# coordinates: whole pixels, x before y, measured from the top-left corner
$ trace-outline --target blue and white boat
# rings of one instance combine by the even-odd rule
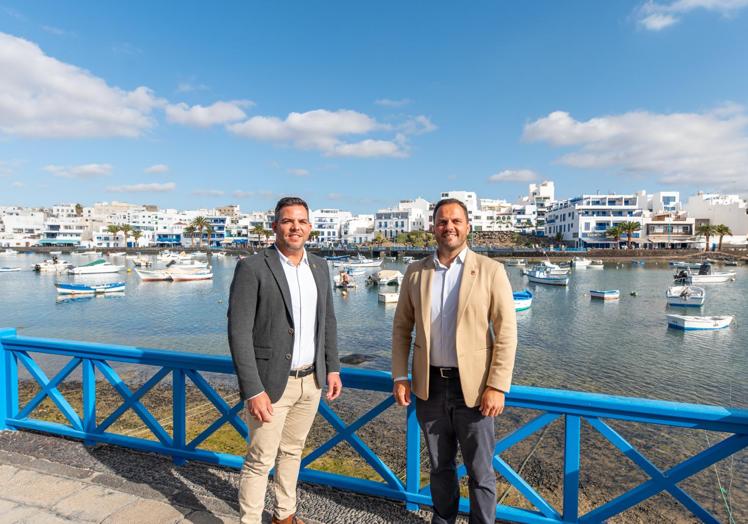
[[[106,293],[123,292],[126,286],[126,282],[110,282],[112,283],[96,284],[68,283],[56,283],[55,286],[59,294],[95,294]]]
[[[528,280],[534,283],[551,285],[562,286],[567,286],[569,282],[569,277],[565,275],[556,275],[545,271],[537,270],[532,270],[527,273]]]
[[[600,299],[605,301],[612,300],[618,300],[620,297],[620,290],[590,290],[590,297],[593,299]]]
[[[730,315],[714,316],[694,316],[671,314],[667,314],[666,317],[668,322],[668,326],[674,328],[684,330],[716,330],[728,327],[734,321],[734,316]]]
[[[513,296],[515,307],[515,311],[523,311],[528,309],[532,306],[533,294],[529,289],[524,289],[523,291],[519,291],[513,292]]]

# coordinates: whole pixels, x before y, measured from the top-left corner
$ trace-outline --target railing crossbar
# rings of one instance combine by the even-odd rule
[[[193,370],[189,370],[185,373],[204,395],[216,408],[222,415],[187,445],[187,449],[194,449],[228,421],[245,440],[248,436],[248,429],[246,425],[237,415],[244,406],[244,401],[240,399],[238,403],[231,407],[228,404],[210,385],[199,372]]]
[[[41,389],[26,405],[18,414],[16,418],[26,418],[48,395],[56,404],[60,400],[58,395],[62,396],[57,388],[62,382],[66,378],[77,368],[81,361],[79,358],[72,358],[61,371],[50,380],[45,383],[43,380],[40,384]],[[31,372],[29,366],[28,355],[23,355],[20,359],[26,368]],[[71,408],[65,399],[65,403]],[[32,372],[35,377],[37,376]]]
[[[532,504],[547,517],[554,518],[560,520],[562,515],[552,506],[523,478],[506,462],[498,456],[494,456],[493,461],[493,467],[498,472],[514,487]]]

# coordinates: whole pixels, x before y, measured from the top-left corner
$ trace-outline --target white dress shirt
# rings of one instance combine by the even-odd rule
[[[467,246],[458,255],[449,267],[442,264],[435,252],[434,257],[435,270],[432,280],[431,299],[430,360],[430,365],[438,367],[457,367],[456,335],[457,319],[460,286],[467,250]]]
[[[284,254],[277,250],[286,278],[289,287],[291,298],[294,329],[294,344],[291,365],[291,369],[303,368],[314,364],[315,358],[315,339],[317,298],[317,288],[305,249],[301,262],[296,266]]]

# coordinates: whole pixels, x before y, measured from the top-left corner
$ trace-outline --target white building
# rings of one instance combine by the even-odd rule
[[[404,200],[400,201],[397,208],[381,209],[374,215],[374,225],[375,235],[378,231],[386,238],[392,240],[396,238],[398,234],[416,231],[426,231],[430,226],[430,203],[420,197],[414,200]]]
[[[644,219],[641,238],[644,247],[655,249],[678,248],[687,248],[696,247],[700,241],[695,236],[695,218],[687,217],[685,213],[678,214],[669,212],[654,213],[646,212]]]
[[[748,241],[748,203],[736,194],[727,195],[700,192],[696,195],[689,197],[684,207],[689,217],[693,217],[698,221],[707,221],[711,225],[723,224],[729,227],[733,234],[732,236],[724,236],[723,245],[745,245]],[[712,238],[713,243],[717,244],[716,239]]]
[[[555,202],[555,185],[553,181],[544,181],[539,184],[529,184],[528,191],[528,195],[520,198],[516,204],[514,209],[515,215],[514,224],[516,229],[526,234],[541,236],[545,234],[545,226],[547,213]]]
[[[611,194],[609,195],[582,195],[572,199],[556,202],[547,213],[545,229],[545,236],[556,237],[558,234],[563,241],[576,247],[587,247],[594,248],[609,247],[615,244],[615,240],[607,236],[606,231],[610,228],[623,222],[637,222],[643,227],[644,220],[639,195],[635,194]],[[641,231],[632,234],[632,244],[642,244]]]
[[[38,244],[44,230],[45,214],[41,211],[35,211],[17,207],[4,207],[0,209],[0,246],[7,247],[28,247]]]
[[[342,226],[344,222],[352,217],[352,213],[348,211],[342,211],[338,209],[318,209],[310,212],[310,218],[312,225],[312,230],[320,232],[316,242],[323,243],[338,243],[342,241]]]
[[[360,214],[352,217],[344,221],[342,226],[341,233],[343,243],[348,244],[359,244],[373,241],[374,237],[375,223],[375,215],[371,214]]]

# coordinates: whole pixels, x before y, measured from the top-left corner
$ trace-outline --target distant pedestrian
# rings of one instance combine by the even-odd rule
[[[336,320],[333,307],[331,286],[326,261],[306,252],[304,246],[311,232],[307,203],[299,197],[285,197],[277,203],[272,227],[276,238],[274,245],[238,263],[231,286],[228,316],[228,334],[230,348],[239,383],[241,398],[245,400],[250,433],[247,454],[241,474],[239,497],[242,524],[257,524],[261,522],[269,471],[274,465],[276,505],[272,522],[276,524],[303,524],[297,513],[296,489],[301,457],[307,435],[316,415],[323,385],[327,384],[327,400],[332,401],[340,395],[342,388],[337,348]]]
[[[511,286],[502,264],[469,250],[466,239],[470,229],[467,207],[457,199],[444,199],[436,204],[434,211],[434,229],[437,246],[435,255],[410,264],[403,281],[393,323],[392,361],[393,393],[397,403],[403,407],[411,402],[411,388],[416,397],[416,414],[428,448],[431,468],[431,495],[434,506],[432,524],[455,523],[460,496],[455,462],[458,444],[469,476],[470,524],[494,523],[496,507],[496,477],[493,467],[495,440],[494,417],[504,412],[504,395],[510,390],[517,340],[517,326]],[[408,363],[413,341],[412,384],[408,379]],[[411,336],[415,326],[415,339]]]

